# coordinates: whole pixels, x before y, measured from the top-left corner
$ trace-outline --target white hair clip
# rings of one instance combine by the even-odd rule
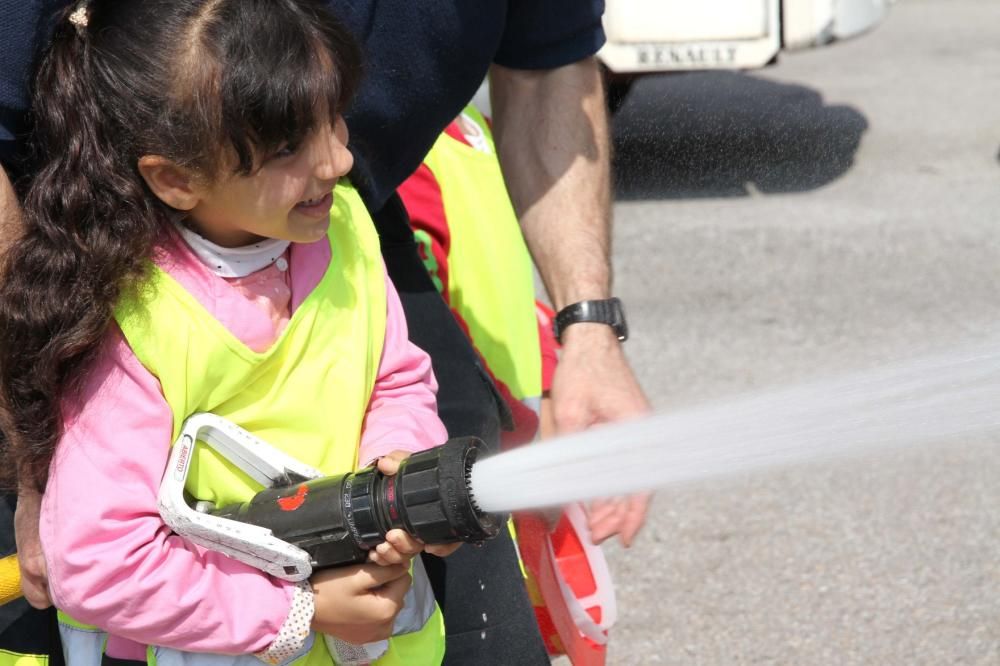
[[[88,2],[84,1],[79,3],[75,10],[69,15],[69,20],[76,28],[80,32],[87,27],[89,21],[88,6],[87,8]]]

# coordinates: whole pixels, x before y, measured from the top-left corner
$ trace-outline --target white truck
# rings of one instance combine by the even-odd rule
[[[598,54],[609,84],[609,104],[614,110],[620,104],[633,81],[643,75],[673,71],[716,69],[750,69],[762,67],[774,61],[780,51],[818,46],[859,34],[878,24],[885,15],[890,0],[607,0],[603,22],[608,41]]]

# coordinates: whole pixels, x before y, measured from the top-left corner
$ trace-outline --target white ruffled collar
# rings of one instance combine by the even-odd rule
[[[247,246],[232,248],[222,247],[210,241],[178,222],[176,226],[183,239],[200,261],[215,274],[225,278],[239,278],[248,276],[269,266],[282,256],[290,245],[290,241],[278,239],[265,239]]]

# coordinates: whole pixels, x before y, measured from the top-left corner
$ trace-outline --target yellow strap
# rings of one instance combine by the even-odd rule
[[[20,598],[22,595],[20,573],[16,554],[13,554],[0,560],[0,606]]]

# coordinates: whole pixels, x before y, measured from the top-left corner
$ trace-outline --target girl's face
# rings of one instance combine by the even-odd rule
[[[283,147],[277,154],[267,159],[256,173],[249,175],[228,175],[211,184],[199,188],[198,201],[189,211],[188,222],[192,229],[212,242],[225,247],[240,247],[269,237],[298,242],[312,242],[325,237],[329,223],[329,215],[333,200],[333,187],[353,166],[353,157],[347,148],[348,130],[342,117],[338,116],[333,126],[324,123],[305,138],[300,145]]]

